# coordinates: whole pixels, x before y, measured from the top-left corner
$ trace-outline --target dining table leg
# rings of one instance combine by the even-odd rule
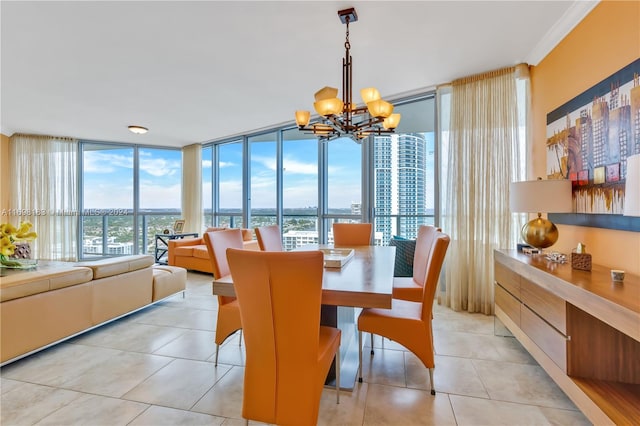
[[[358,348],[356,328],[356,308],[331,305],[322,305],[321,310],[321,325],[336,327],[341,330],[340,358],[341,360],[341,371],[340,390],[352,391],[355,386],[358,366]],[[335,387],[336,374],[334,361],[329,371],[325,385],[328,387]]]

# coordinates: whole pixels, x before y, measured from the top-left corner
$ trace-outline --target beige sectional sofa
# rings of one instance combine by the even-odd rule
[[[154,265],[153,255],[134,255],[80,263],[58,262],[41,262],[37,269],[21,271],[3,269],[0,279],[0,364],[4,364],[149,305],[185,289],[186,281],[186,269],[178,267]]]

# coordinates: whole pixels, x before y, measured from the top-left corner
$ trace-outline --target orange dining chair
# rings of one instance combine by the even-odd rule
[[[336,362],[336,391],[339,404],[339,349],[341,334],[339,329],[320,325],[323,270],[323,253],[318,251],[277,252],[247,251],[228,249],[227,256],[239,305],[245,340],[246,357],[242,414],[244,418],[279,425],[313,425],[317,423],[321,395],[328,372],[335,356]]]
[[[417,302],[422,302],[422,295],[425,283],[427,265],[431,249],[437,234],[442,229],[429,225],[422,225],[419,229],[416,241],[413,262],[413,272],[412,277],[394,277],[393,284],[393,298]]]
[[[257,238],[258,243],[261,251],[284,251],[281,238],[280,229],[278,225],[269,225],[271,226],[256,227],[255,231]]]
[[[205,232],[203,236],[209,255],[212,265],[214,279],[217,279],[230,274],[228,262],[226,256],[226,249],[231,248],[243,249],[242,231],[239,229],[229,229],[212,232]],[[215,341],[216,345],[215,364],[217,367],[220,345],[231,335],[242,328],[238,303],[236,297],[222,296],[218,295],[218,306]]]
[[[434,297],[440,273],[450,240],[448,235],[438,232],[434,240],[427,263],[425,285],[421,302],[414,302],[397,299],[392,299],[392,309],[364,308],[358,318],[359,344],[359,381],[362,382],[362,332],[369,332],[386,337],[401,344],[417,356],[429,371],[431,394],[435,396],[435,390],[433,378],[434,358],[432,327],[432,313]]]
[[[333,223],[333,230],[334,246],[339,247],[363,246],[371,244],[372,227],[372,223]]]

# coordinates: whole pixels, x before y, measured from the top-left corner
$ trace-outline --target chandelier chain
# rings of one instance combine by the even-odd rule
[[[344,45],[347,50],[350,50],[349,31],[349,24],[350,20],[348,15],[346,18],[346,36],[345,43]]]

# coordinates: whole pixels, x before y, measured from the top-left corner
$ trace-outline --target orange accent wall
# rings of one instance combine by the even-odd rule
[[[2,215],[2,210],[5,210],[9,208],[9,203],[10,197],[8,188],[10,176],[9,165],[9,137],[2,134],[0,134],[0,223],[4,223],[7,218]]]
[[[546,176],[546,114],[553,110],[640,57],[640,1],[609,1],[600,3],[531,71],[533,133],[532,164],[532,174],[528,177]],[[567,253],[580,242],[586,244],[588,252],[592,254],[593,263],[625,270],[634,274],[640,274],[640,232],[628,232],[597,228],[558,225],[560,237],[552,249]]]

